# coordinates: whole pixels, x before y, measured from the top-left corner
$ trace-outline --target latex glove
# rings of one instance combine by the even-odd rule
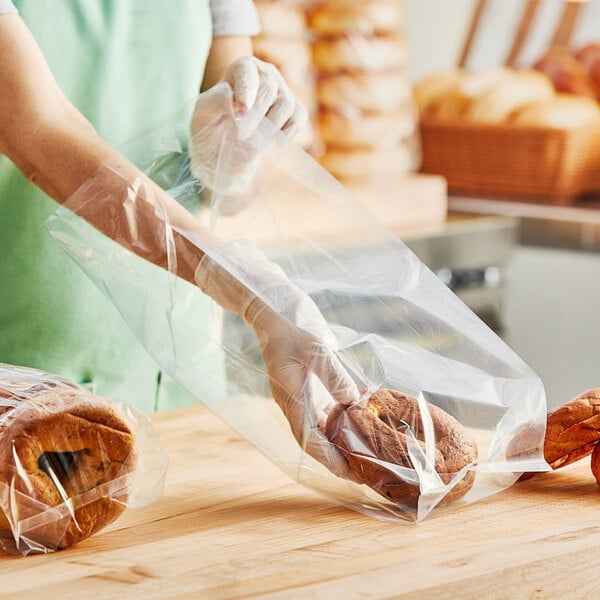
[[[255,135],[260,124],[265,118],[272,123],[274,131],[282,131],[286,139],[292,138],[307,121],[307,111],[296,98],[280,73],[272,64],[266,63],[254,57],[244,57],[233,62],[227,70],[221,82],[199,96],[195,106],[190,126],[191,138],[189,151],[192,175],[213,191],[230,194],[241,193],[247,188],[256,171],[258,154],[265,146],[264,139]]]
[[[359,397],[358,389],[335,355],[335,338],[314,302],[287,278],[283,270],[277,265],[267,260],[256,247],[246,242],[237,242],[227,246],[217,258],[218,263],[206,255],[196,270],[196,284],[224,308],[240,315],[255,331],[262,351],[273,397],[287,418],[294,436],[304,450],[340,477],[349,477],[349,468],[345,459],[323,433],[328,413],[336,402],[347,404],[357,401]]]

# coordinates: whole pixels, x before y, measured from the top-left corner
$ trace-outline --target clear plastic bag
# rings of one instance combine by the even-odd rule
[[[57,376],[34,369],[0,364],[0,548],[8,552],[20,554],[45,553],[69,547],[98,532],[115,520],[129,506],[142,506],[155,500],[161,495],[166,467],[166,460],[157,437],[148,419],[129,406],[100,398]]]
[[[233,117],[233,110],[213,119],[197,135],[212,140],[213,151],[203,168],[216,192],[210,193],[191,175],[188,127],[195,103],[191,103],[129,143],[126,150],[140,168],[197,215],[197,221],[213,231],[208,236],[200,226],[193,231],[169,223],[160,192],[142,180],[126,181],[121,195],[106,192],[100,176],[92,186],[83,186],[48,222],[49,231],[115,304],[127,323],[164,370],[298,482],[365,514],[392,521],[422,520],[432,509],[449,510],[490,495],[512,484],[521,472],[548,470],[542,452],[546,410],[543,384],[519,357],[463,304],[414,254],[301,149],[285,140],[264,118],[254,131],[245,125],[256,116]],[[343,373],[327,391],[322,367],[340,363],[360,391],[360,407],[376,392],[391,388],[411,397],[411,408],[395,424],[390,416],[382,413],[377,424],[391,440],[399,440],[404,456],[396,463],[386,455],[387,444],[378,449],[353,425],[325,426],[333,410],[353,414],[335,403]],[[298,359],[287,349],[266,355],[262,331],[247,325],[247,313],[257,300],[273,322],[278,321],[290,335],[311,338],[314,351],[295,364],[306,377],[281,403],[279,384],[271,369],[273,360]],[[189,281],[189,258],[177,248],[196,249],[204,258],[199,267],[211,265],[214,322],[209,330],[196,318],[207,298]],[[439,439],[449,430],[476,446],[476,456],[440,475],[440,453],[454,453],[452,438]],[[140,217],[143,205],[152,206],[152,218],[160,223],[163,269],[147,261],[149,242],[141,237],[147,225]],[[392,500],[382,492],[381,480],[363,484],[365,461],[393,477],[394,484],[418,490],[405,500]],[[221,355],[227,375],[227,394],[216,400],[205,399],[203,389],[214,373],[202,366],[213,356]],[[237,285],[251,299],[238,314],[226,309]],[[242,192],[228,184],[252,165],[254,177]],[[88,224],[102,211],[111,215],[102,232]],[[336,432],[345,429],[355,447],[341,451]],[[346,467],[357,457],[359,466],[342,473],[334,468],[341,454]],[[514,452],[513,440],[528,435],[527,451]]]

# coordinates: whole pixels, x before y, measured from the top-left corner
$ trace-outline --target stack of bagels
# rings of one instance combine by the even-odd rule
[[[307,13],[309,26],[312,36],[312,58],[316,79],[316,96],[319,109],[317,127],[324,146],[319,162],[343,183],[361,183],[376,177],[385,171],[407,172],[414,168],[415,151],[414,144],[415,114],[411,86],[404,72],[408,53],[407,40],[401,32],[403,17],[402,0],[322,0],[313,4]]]

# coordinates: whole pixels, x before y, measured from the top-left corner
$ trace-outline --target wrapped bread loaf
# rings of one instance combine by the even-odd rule
[[[96,396],[63,379],[37,370],[0,364],[0,548],[21,553],[46,552],[71,546],[99,531],[117,518],[126,508],[132,487],[137,458],[136,439],[131,418],[115,403]]]

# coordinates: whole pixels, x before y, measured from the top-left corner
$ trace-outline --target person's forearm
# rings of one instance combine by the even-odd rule
[[[107,206],[80,214],[103,233],[115,238],[114,209],[124,212],[118,204],[124,202],[134,182],[143,183],[144,197],[137,204],[139,223],[135,235],[120,235],[117,241],[137,254],[163,267],[167,266],[166,244],[164,237],[165,222],[155,209],[158,203],[171,224],[182,229],[207,234],[199,223],[173,199],[156,186],[118,152],[99,137],[91,125],[64,96],[55,81],[38,47],[23,21],[15,13],[0,17],[0,151],[11,159],[27,178],[58,202],[63,203],[85,183],[94,179],[107,163],[114,169],[114,176],[103,174],[101,199]],[[195,270],[203,255],[194,245],[174,232],[178,263],[178,275],[193,283]]]
[[[201,86],[201,91],[205,91],[221,80],[228,67],[236,60],[243,57],[253,55],[253,51],[251,38],[247,36],[222,36],[214,38],[209,53],[206,63],[203,80]]]

